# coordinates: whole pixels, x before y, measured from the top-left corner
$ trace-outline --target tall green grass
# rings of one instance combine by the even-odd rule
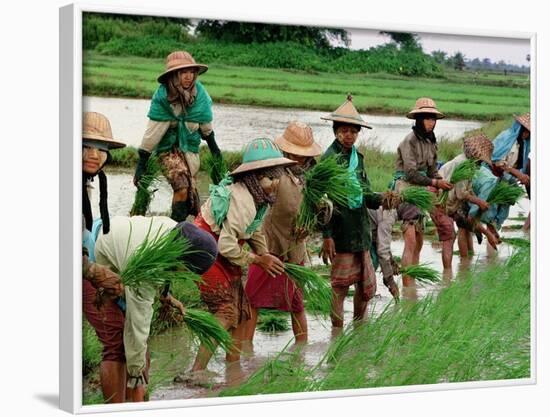
[[[483,270],[475,268],[460,281],[456,281],[436,295],[430,295],[417,302],[404,302],[397,305],[389,305],[381,314],[354,330],[346,331],[344,335],[336,340],[322,362],[312,367],[299,364],[289,371],[288,364],[298,359],[287,353],[271,360],[264,368],[239,387],[224,390],[221,395],[244,395],[306,391],[314,391],[443,383],[526,378],[530,377],[530,273],[529,250],[523,249],[515,252],[506,263],[500,263]]]

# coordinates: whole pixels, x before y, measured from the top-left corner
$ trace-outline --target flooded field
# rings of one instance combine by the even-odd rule
[[[226,367],[223,353],[219,350],[208,366],[208,373],[205,385],[173,383],[173,377],[190,369],[197,348],[189,338],[186,330],[182,328],[175,328],[151,338],[152,365],[151,374],[160,380],[156,381],[151,396],[152,400],[199,398],[215,395],[220,389],[237,384],[245,379],[264,363],[289,345],[293,345],[293,335],[291,330],[269,333],[256,330],[253,348],[244,354],[240,362]],[[438,291],[453,280],[460,279],[460,272],[470,269],[474,265],[488,265],[498,259],[507,259],[512,253],[512,248],[506,244],[500,245],[498,251],[488,250],[484,241],[481,246],[474,242],[475,254],[473,258],[463,261],[457,256],[453,256],[453,275],[436,285],[418,286],[417,297],[421,298],[429,293]],[[301,354],[305,363],[309,365],[315,365],[325,353],[331,341],[334,337],[329,320],[308,314],[308,343],[303,348]],[[109,189],[117,192],[111,192],[109,199],[111,216],[128,215],[135,191],[131,181],[132,175],[129,171],[117,171],[108,172]],[[163,179],[151,205],[151,213],[169,215],[171,196],[171,189]],[[440,243],[432,236],[426,236],[421,256],[422,262],[430,262],[436,269],[441,270]],[[369,315],[373,317],[393,301],[383,282],[379,272],[377,278],[377,295],[369,306]],[[525,237],[519,228],[522,220],[507,220],[503,234],[506,237]],[[526,217],[529,211],[529,201],[525,199],[511,209],[510,218]],[[352,322],[352,298],[348,296],[344,307],[345,323]],[[403,241],[396,235],[391,249],[394,255],[401,256],[403,249]],[[202,201],[206,198],[207,182],[204,177],[200,184],[200,192]],[[320,264],[320,258],[312,252],[310,261],[314,264]],[[97,193],[93,192],[92,207],[97,207]],[[396,280],[401,287],[401,279]]]
[[[315,139],[326,149],[334,139],[331,122],[319,119],[327,112],[287,109],[277,109],[249,106],[221,105],[213,104],[215,137],[222,150],[240,151],[246,143],[255,138],[262,137],[274,138],[283,132],[289,121],[298,120],[311,125]],[[111,122],[114,137],[134,147],[139,147],[147,122],[147,114],[150,104],[148,100],[94,97],[83,97],[83,110],[100,112],[107,116]],[[383,151],[395,151],[401,140],[410,132],[412,121],[403,117],[362,115],[373,130],[364,129],[360,132],[359,141],[379,145]],[[476,121],[469,121],[444,119],[437,122],[436,133],[439,139],[456,139],[462,137],[466,131],[479,128],[482,124]]]

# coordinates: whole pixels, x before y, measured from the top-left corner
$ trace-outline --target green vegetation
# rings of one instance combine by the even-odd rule
[[[215,103],[225,103],[274,107],[312,109],[322,111],[332,111],[340,105],[345,94],[351,92],[354,97],[354,104],[360,112],[403,115],[409,110],[419,96],[431,96],[448,117],[483,120],[508,119],[512,113],[521,113],[529,110],[529,87],[523,87],[474,84],[452,76],[448,78],[412,78],[378,72],[369,74],[363,73],[341,75],[324,72],[312,74],[301,71],[250,67],[245,64],[230,66],[226,62],[217,64],[206,60],[210,67],[209,71],[200,77]],[[151,59],[132,56],[116,57],[90,52],[84,54],[83,91],[84,95],[135,97],[150,99],[158,85],[156,79],[164,67],[163,58]]]
[[[82,339],[82,364],[83,376],[87,376],[100,365],[101,359],[102,346],[92,326],[84,318],[83,322],[82,331],[83,338]]]
[[[397,305],[389,305],[381,314],[355,329],[349,328],[334,343],[323,360],[311,368],[299,360],[299,354],[282,353],[270,360],[242,385],[222,391],[223,396],[380,387],[524,378],[530,377],[530,266],[528,250],[519,250],[505,263],[499,263],[484,270],[472,270],[460,280],[456,281],[436,295],[431,295],[415,303],[402,302]]]
[[[284,312],[276,310],[260,309],[259,312],[257,328],[261,331],[270,333],[289,330],[290,329],[289,322],[289,313]]]

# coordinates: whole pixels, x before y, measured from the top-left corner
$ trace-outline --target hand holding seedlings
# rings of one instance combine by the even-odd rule
[[[262,255],[257,255],[254,259],[254,263],[258,265],[262,268],[271,276],[276,276],[282,274],[284,271],[284,265],[282,261],[276,257],[267,253]]]

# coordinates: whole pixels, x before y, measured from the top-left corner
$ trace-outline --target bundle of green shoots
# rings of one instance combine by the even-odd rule
[[[418,265],[400,266],[400,271],[403,276],[408,276],[417,280],[422,283],[432,283],[440,281],[441,278],[439,272],[429,266],[431,264],[423,263]]]
[[[355,186],[351,179],[346,166],[339,163],[336,155],[325,158],[320,161],[312,168],[305,173],[305,185],[303,191],[303,198],[296,221],[296,229],[308,232],[312,232],[318,222],[317,213],[319,205],[322,200],[325,196],[336,205],[347,205],[349,195],[353,193]]]
[[[192,247],[189,241],[180,234],[178,230],[174,229],[166,233],[159,229],[156,233],[149,233],[148,237],[139,245],[129,259],[124,269],[120,274],[123,284],[137,290],[144,285],[149,285],[154,287],[163,285],[167,281],[173,282],[181,280],[189,280],[198,281],[202,278],[188,269],[181,259],[182,254],[196,252]]]
[[[284,263],[285,272],[303,292],[303,296],[314,311],[323,312],[331,312],[332,294],[331,286],[328,281],[317,274],[307,267],[289,263]]]
[[[158,184],[162,172],[162,168],[158,158],[154,154],[148,159],[145,172],[139,181],[133,205],[130,212],[130,216],[140,215],[144,215],[146,214],[154,194],[158,190],[154,188]]]
[[[530,241],[526,239],[520,238],[501,238],[502,242],[506,243],[519,248],[530,248]]]
[[[228,173],[229,169],[225,160],[221,154],[215,155],[209,152],[204,158],[203,162],[202,162],[213,184],[218,184],[225,176]]]
[[[231,335],[222,326],[216,317],[210,313],[202,310],[194,309],[186,309],[186,310],[183,320],[190,332],[198,338],[200,342],[212,352],[216,351],[216,346],[220,346],[225,352],[229,352],[233,345]]]
[[[488,204],[496,204],[513,205],[517,203],[523,196],[524,192],[518,185],[514,185],[510,184],[505,181],[499,181],[493,189],[490,194],[487,200]]]
[[[123,284],[134,289],[138,292],[141,287],[145,285],[155,287],[160,287],[167,281],[172,282],[184,280],[200,281],[200,277],[189,269],[181,259],[182,253],[190,253],[194,251],[188,239],[182,237],[178,230],[174,229],[167,233],[160,230],[155,233],[151,233],[136,249],[129,259],[124,269],[120,274]],[[195,336],[210,349],[214,350],[218,343],[226,352],[231,346],[231,337],[212,314],[197,309],[187,309],[183,321]]]
[[[479,168],[475,160],[471,159],[467,159],[456,166],[451,175],[450,183],[454,185],[460,182],[465,180],[470,181],[473,179]],[[449,190],[443,190],[438,202],[439,205],[444,206],[448,198]]]
[[[414,205],[424,212],[431,212],[434,206],[435,202],[435,194],[429,191],[426,187],[418,186],[410,186],[401,191],[400,195],[403,201]]]

